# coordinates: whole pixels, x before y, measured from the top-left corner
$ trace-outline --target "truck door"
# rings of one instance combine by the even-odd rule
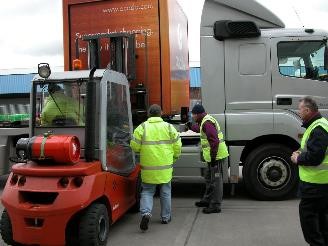
[[[272,38],[272,87],[273,105],[275,112],[275,122],[277,131],[282,128],[286,128],[286,121],[279,123],[282,114],[286,114],[286,112],[297,111],[298,103],[301,98],[305,96],[312,96],[317,102],[321,112],[326,118],[328,115],[328,81],[327,70],[324,69],[324,56],[326,44],[324,40],[325,37],[312,37],[301,37],[297,38],[293,37],[277,38]]]
[[[269,68],[270,64],[270,45],[266,39],[262,38],[253,38],[255,39],[229,40],[225,41],[225,79],[226,101],[226,114],[227,140],[231,141],[250,140],[262,135],[271,134],[273,126],[271,86],[271,73]]]

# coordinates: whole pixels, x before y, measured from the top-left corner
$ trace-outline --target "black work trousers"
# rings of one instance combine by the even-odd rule
[[[302,198],[299,207],[299,212],[301,225],[304,237],[306,242],[311,246],[328,246],[328,199],[327,195],[322,197]]]
[[[216,165],[213,168],[208,162],[208,167],[206,171],[205,176],[206,189],[203,197],[202,200],[208,202],[210,207],[222,208],[221,207],[222,200],[223,194],[223,186],[222,167],[223,161],[217,161]]]

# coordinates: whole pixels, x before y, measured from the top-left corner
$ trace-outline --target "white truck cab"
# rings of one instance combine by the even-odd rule
[[[328,70],[327,32],[310,29],[286,29],[281,20],[268,10],[258,3],[252,0],[206,0],[204,6],[201,27],[201,57],[202,103],[207,111],[218,120],[225,134],[225,139],[228,144],[230,154],[225,167],[225,182],[238,183],[239,165],[243,166],[243,179],[248,191],[256,198],[270,200],[283,199],[295,193],[298,182],[298,170],[290,161],[291,153],[299,148],[299,144],[303,133],[302,122],[297,113],[298,100],[305,96],[312,96],[318,103],[321,113],[327,117],[328,113]]]

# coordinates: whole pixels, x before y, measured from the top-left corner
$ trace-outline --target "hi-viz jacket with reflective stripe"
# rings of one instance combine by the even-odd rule
[[[225,142],[223,134],[220,128],[219,124],[216,119],[211,116],[212,115],[207,114],[203,119],[200,126],[201,140],[202,151],[204,160],[207,162],[211,162],[211,157],[209,140],[208,142],[206,135],[203,130],[203,124],[207,121],[209,121],[213,123],[217,129],[219,141],[220,141],[218,151],[216,158],[216,160],[220,160],[225,158],[229,156],[228,150]]]
[[[79,105],[78,101],[73,98],[66,95],[62,92],[56,92],[47,98],[46,102],[41,114],[41,124],[44,126],[50,126],[53,124],[53,120],[57,117],[69,118],[74,120],[78,125],[84,125],[83,105]]]
[[[173,166],[174,161],[181,155],[181,140],[179,134],[171,124],[165,122],[159,117],[152,117],[135,129],[130,145],[135,152],[140,152],[141,174],[142,182],[150,184],[161,184],[170,182],[172,178]]]
[[[328,184],[328,148],[327,148],[325,157],[322,163],[318,166],[299,166],[299,171],[300,179],[305,182],[319,184]],[[301,143],[301,151],[307,151],[307,142],[311,134],[311,133],[316,127],[321,126],[324,130],[328,132],[328,123],[327,119],[323,118],[320,118],[312,123],[307,129],[304,134]]]

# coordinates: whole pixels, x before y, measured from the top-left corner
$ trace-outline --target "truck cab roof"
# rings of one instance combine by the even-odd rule
[[[76,71],[69,71],[52,73],[48,79],[47,80],[47,81],[51,80],[55,81],[62,80],[70,80],[83,79],[87,79],[89,78],[90,70],[80,70]],[[104,69],[97,69],[94,74],[94,78],[102,78],[105,71]],[[44,81],[44,79],[38,75],[37,75],[33,78],[33,82]]]
[[[240,21],[244,21],[246,20],[255,22],[259,28],[284,28],[285,24],[272,12],[268,9],[263,6],[255,0],[205,0],[202,14],[201,27],[201,36],[211,36],[213,33],[213,24],[217,21],[223,20]]]
[[[289,37],[312,37],[316,36],[321,37],[328,37],[328,32],[323,30],[317,29],[307,29],[301,28],[295,29],[277,28],[273,28],[275,29],[261,29],[261,36],[264,37],[270,38]]]

